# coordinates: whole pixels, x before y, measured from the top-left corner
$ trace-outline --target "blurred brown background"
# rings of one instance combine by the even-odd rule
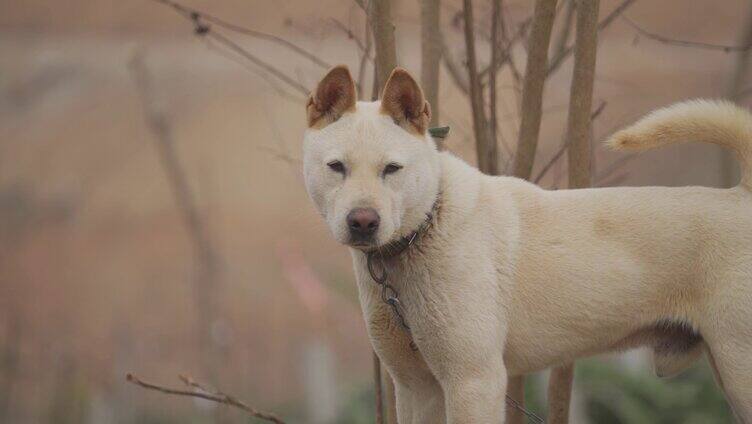
[[[85,422],[90,423],[197,422],[214,415],[210,405],[148,393],[125,383],[124,374],[131,371],[150,380],[173,383],[177,374],[185,371],[267,409],[279,411],[302,422],[369,420],[371,359],[346,250],[333,242],[307,198],[301,179],[300,144],[305,126],[303,96],[283,86],[273,86],[250,64],[192,34],[192,25],[166,6],[147,0],[19,0],[0,3],[0,423]],[[667,45],[641,36],[622,19],[617,19],[600,37],[593,104],[607,103],[593,127],[596,141],[650,110],[684,98],[725,96],[738,58],[735,53]],[[285,37],[329,63],[359,66],[359,51],[342,26],[359,36],[364,32],[363,11],[351,0],[296,1],[184,0],[185,4],[246,27]],[[713,147],[688,144],[627,159],[595,146],[595,174],[598,185],[725,185],[722,155]],[[624,14],[647,30],[678,39],[737,45],[750,13],[750,3],[743,0],[638,0]],[[211,248],[214,268],[206,276],[193,234],[188,230],[155,135],[149,128],[133,65],[135,59],[151,80],[146,101],[163,116],[172,132],[174,151]],[[565,133],[571,59],[547,82],[541,143],[534,175],[558,148]],[[453,129],[446,148],[474,162],[469,104],[442,68],[440,121]],[[325,71],[304,58],[263,40],[227,33],[240,45],[312,88]],[[394,5],[399,64],[420,75],[418,2],[399,0]],[[519,123],[510,78],[505,73],[499,83],[501,136],[513,145]],[[463,49],[459,0],[442,2],[442,31],[458,57]],[[532,13],[532,1],[507,1],[510,21],[519,23]],[[211,336],[212,365],[207,366],[199,333],[202,325]],[[566,171],[563,160],[541,182],[551,188]],[[489,4],[476,3],[478,25],[487,25]],[[602,1],[602,17],[621,2]],[[204,296],[210,297],[212,313],[201,315]],[[489,60],[481,37],[481,62]]]

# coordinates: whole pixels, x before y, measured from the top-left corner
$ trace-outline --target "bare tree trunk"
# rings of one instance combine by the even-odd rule
[[[548,63],[548,51],[556,9],[556,0],[536,0],[532,28],[528,45],[528,54],[524,80],[521,113],[521,120],[517,150],[513,166],[513,175],[525,179],[529,179],[531,175],[537,147],[542,111],[542,96],[546,78]]]
[[[375,422],[377,424],[384,424],[384,418],[383,414],[384,410],[383,393],[383,387],[381,379],[381,366],[379,357],[373,351],[373,372],[375,395],[375,411],[376,409]]]
[[[576,9],[577,18],[575,48],[574,50],[575,60],[570,92],[567,138],[569,169],[569,188],[582,188],[591,186],[591,119],[592,98],[596,61],[599,0],[577,0]],[[552,370],[548,388],[549,424],[568,424],[572,389],[574,365],[568,364]]]
[[[218,257],[211,241],[204,221],[198,209],[196,200],[176,151],[172,126],[163,110],[159,109],[153,95],[154,89],[151,77],[141,55],[133,57],[131,64],[137,86],[141,93],[146,121],[153,135],[161,166],[165,172],[176,201],[178,211],[182,218],[192,241],[196,268],[193,289],[193,294],[197,312],[197,335],[202,369],[213,380],[217,379],[223,354],[211,335],[211,329],[217,319]]]
[[[749,60],[752,49],[747,48],[740,51],[737,56],[735,67],[726,95],[728,99],[736,102],[739,101],[739,96],[749,72]],[[733,187],[739,180],[739,168],[732,152],[726,149],[718,148],[721,164],[721,178],[723,187]],[[741,46],[752,46],[752,8],[750,8],[749,15],[741,36]]]
[[[592,97],[596,61],[597,39],[597,27],[599,0],[579,0],[577,4],[577,22],[576,29],[575,60],[570,93],[567,139],[569,171],[569,188],[582,188],[591,186],[591,170],[590,137]]]
[[[497,89],[496,85],[499,66],[499,56],[501,48],[499,38],[503,20],[502,13],[501,0],[493,0],[492,5],[491,34],[491,41],[490,46],[491,50],[488,81],[489,95],[489,113],[488,124],[489,140],[493,145],[493,152],[494,158],[488,158],[496,164],[496,169],[493,174],[499,174],[498,163],[498,127],[497,104]]]
[[[547,401],[549,410],[548,410],[547,424],[567,424],[569,421],[569,414],[571,399],[574,369],[574,364],[571,363],[566,365],[554,368],[551,371],[548,387],[548,392]]]
[[[371,24],[375,49],[375,67],[373,93],[374,100],[383,90],[385,84],[393,69],[397,66],[396,47],[394,33],[394,27],[391,17],[391,0],[371,0],[369,4],[368,19]],[[384,406],[384,423],[389,424],[396,424],[396,403],[393,380],[384,367],[380,367],[382,376],[382,399]]]
[[[391,72],[397,65],[396,49],[394,31],[394,27],[391,17],[391,0],[371,0],[370,4],[369,19],[371,25],[374,38],[375,50],[376,75],[379,92],[382,90]]]
[[[478,160],[478,169],[487,174],[494,175],[498,173],[497,156],[497,144],[492,140],[489,126],[484,107],[483,94],[477,67],[474,36],[474,23],[472,5],[472,0],[463,0],[463,10],[467,56],[467,62],[469,81],[469,93],[472,111],[474,133],[476,141],[476,152]]]
[[[439,121],[439,77],[442,48],[440,34],[440,0],[421,0],[421,84],[426,100],[430,103],[432,114],[430,122],[430,126],[437,126]]]

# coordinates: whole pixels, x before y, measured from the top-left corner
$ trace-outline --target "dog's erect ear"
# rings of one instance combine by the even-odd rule
[[[322,128],[338,119],[347,111],[354,110],[356,104],[357,96],[354,82],[348,68],[344,65],[339,65],[330,70],[326,76],[320,81],[314,92],[310,95],[307,106],[307,115],[309,127],[318,128]]]
[[[396,123],[409,131],[415,132],[420,135],[424,134],[430,121],[431,114],[430,105],[425,101],[423,93],[420,87],[410,74],[405,70],[401,68],[395,68],[388,80],[383,91],[381,109],[382,113],[390,115]]]

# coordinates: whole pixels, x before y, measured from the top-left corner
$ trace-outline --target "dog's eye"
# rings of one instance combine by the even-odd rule
[[[383,173],[384,176],[395,173],[396,172],[403,168],[402,165],[400,165],[396,163],[390,163],[384,168]]]
[[[341,161],[335,160],[328,163],[327,164],[328,167],[333,171],[344,175],[345,173],[345,169],[344,165]]]

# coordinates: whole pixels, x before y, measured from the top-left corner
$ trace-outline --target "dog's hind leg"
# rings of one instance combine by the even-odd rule
[[[709,361],[716,374],[716,378],[724,392],[735,415],[741,424],[752,424],[752,367],[750,363],[752,356],[752,343],[740,344],[732,341],[710,347]]]
[[[707,324],[701,331],[708,346],[708,359],[716,373],[716,377],[725,393],[731,407],[739,422],[745,424],[752,424],[752,311],[749,306],[752,302],[752,293],[749,280],[745,279],[742,283],[736,284],[732,283],[723,285],[724,293],[714,297],[708,309],[709,314]]]

